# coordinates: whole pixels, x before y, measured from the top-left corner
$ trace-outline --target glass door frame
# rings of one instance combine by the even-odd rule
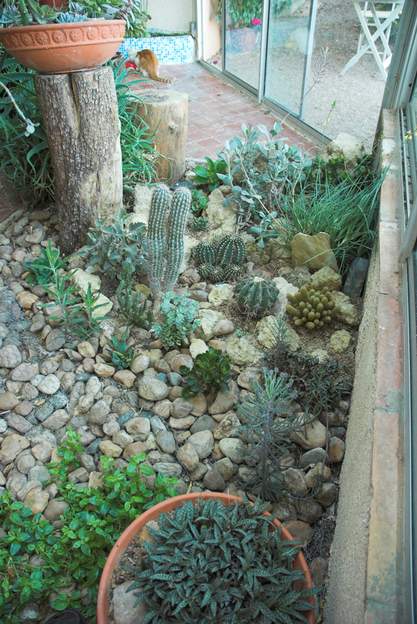
[[[197,8],[197,22],[198,28],[197,43],[198,61],[207,69],[213,73],[224,77],[229,81],[245,89],[257,97],[259,103],[263,103],[283,118],[290,116],[290,124],[313,142],[320,145],[326,145],[332,140],[321,132],[303,120],[302,116],[308,81],[311,69],[311,59],[313,50],[318,0],[311,0],[310,7],[306,56],[303,74],[301,103],[299,113],[290,110],[283,105],[272,99],[265,96],[265,86],[267,66],[268,38],[268,31],[271,8],[271,0],[263,0],[263,10],[261,34],[260,65],[258,85],[258,90],[226,69],[225,45],[226,41],[226,12],[225,8],[227,0],[223,0],[221,22],[222,27],[221,38],[221,70],[203,59],[204,43],[204,16],[202,8],[202,0],[196,0]]]

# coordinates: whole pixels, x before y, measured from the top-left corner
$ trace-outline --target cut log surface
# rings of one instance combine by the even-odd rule
[[[157,175],[159,180],[171,183],[176,182],[185,172],[186,145],[188,129],[188,94],[171,90],[162,91],[157,89],[140,93],[141,101],[136,103],[138,115],[147,125],[154,138],[154,144],[160,155],[156,163]]]
[[[56,203],[61,231],[60,244],[64,253],[73,252],[85,242],[88,229],[98,217],[106,221],[116,212],[122,208],[123,190],[120,132],[117,99],[111,67],[101,67],[90,71],[52,75],[37,75],[35,81],[54,171]]]

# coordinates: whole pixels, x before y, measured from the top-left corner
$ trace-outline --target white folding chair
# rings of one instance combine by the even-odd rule
[[[402,11],[405,0],[353,0],[353,4],[359,19],[361,30],[356,54],[349,60],[342,70],[341,74],[346,73],[350,69],[367,53],[371,53],[384,79],[387,79],[387,70],[390,64],[392,56],[392,52],[389,43],[392,27],[394,23],[399,17]]]

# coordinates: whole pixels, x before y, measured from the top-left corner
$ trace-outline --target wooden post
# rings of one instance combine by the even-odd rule
[[[165,91],[159,90],[140,92],[141,101],[134,104],[137,108],[138,115],[148,126],[154,138],[154,143],[157,150],[162,156],[156,161],[156,171],[159,180],[166,181],[170,183],[176,182],[185,173],[185,155],[188,127],[188,94],[174,91],[169,89]]]
[[[97,217],[107,220],[122,207],[123,184],[120,139],[120,127],[117,100],[112,69],[108,67],[101,67],[90,71],[69,74],[39,75],[35,77],[36,88],[48,141],[54,172],[56,204],[59,216],[60,230],[60,245],[64,253],[72,253],[85,242],[87,230],[95,221]]]

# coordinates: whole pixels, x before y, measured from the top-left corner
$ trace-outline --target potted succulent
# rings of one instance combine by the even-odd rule
[[[282,525],[259,507],[243,501],[239,497],[205,491],[173,497],[153,507],[137,518],[123,533],[112,549],[103,571],[99,588],[97,610],[97,624],[110,624],[113,620],[113,592],[120,574],[137,603],[135,612],[131,614],[132,622],[152,624],[158,622],[180,623],[185,622],[204,622],[236,624],[288,622],[314,624],[314,593],[310,572],[302,554],[289,533]],[[125,613],[127,600],[123,602],[124,621],[129,621],[130,615]],[[126,582],[125,562],[130,572]]]
[[[80,0],[76,2],[69,0],[68,5],[65,0],[6,0],[2,5],[0,13],[0,41],[8,52],[24,65],[43,73],[65,73],[93,68],[105,62],[114,55],[123,39],[126,26],[130,28],[139,19],[146,15],[142,10],[141,0]]]

